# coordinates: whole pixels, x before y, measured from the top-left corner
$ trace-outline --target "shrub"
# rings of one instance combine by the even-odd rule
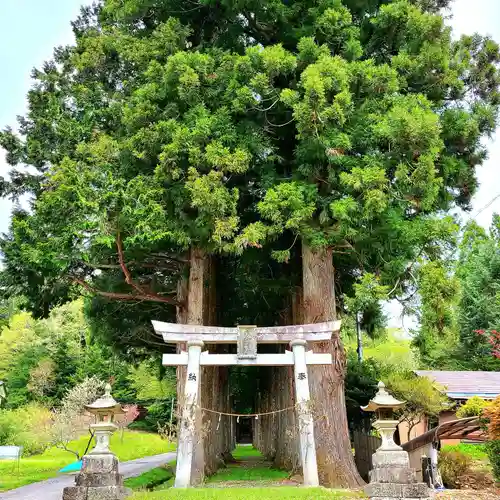
[[[472,466],[473,462],[470,456],[459,451],[441,451],[438,464],[441,474],[444,486],[448,488],[458,488],[460,485],[460,477],[472,473]]]
[[[481,416],[484,409],[491,405],[491,402],[485,400],[477,396],[473,396],[463,405],[457,410],[456,414],[458,418],[463,418],[477,416]]]
[[[485,409],[483,413],[485,418],[488,420],[488,432],[490,440],[500,440],[500,395]]]
[[[496,480],[500,482],[500,439],[495,439],[497,440],[492,440],[486,443],[486,450],[488,454],[489,459],[492,466],[493,474]]]
[[[80,383],[75,386],[67,392],[62,402],[61,407],[54,411],[52,421],[50,432],[51,438],[51,444],[56,447],[74,454],[79,461],[80,457],[80,451],[69,447],[71,442],[77,439],[87,432],[90,421],[90,417],[85,413],[84,406],[94,401],[101,392],[104,386],[103,382],[95,377],[87,377]]]
[[[13,410],[0,410],[0,445],[10,445],[23,446],[23,455],[30,455],[43,452],[49,444],[49,431],[51,419],[51,414],[49,410],[37,404],[32,403],[26,406]]]

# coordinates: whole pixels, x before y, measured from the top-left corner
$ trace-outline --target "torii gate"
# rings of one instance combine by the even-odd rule
[[[155,332],[163,336],[165,343],[187,343],[188,350],[177,354],[163,354],[163,366],[188,366],[184,392],[184,406],[182,410],[178,444],[175,487],[189,487],[191,483],[191,476],[195,438],[195,428],[192,416],[192,409],[197,405],[200,383],[200,366],[294,366],[294,373],[300,443],[300,454],[303,471],[304,485],[313,487],[319,485],[314,434],[314,423],[310,405],[310,393],[307,370],[307,365],[323,365],[332,364],[332,356],[328,353],[315,353],[306,350],[307,342],[327,341],[340,330],[340,321],[335,321],[306,325],[271,327],[241,326],[231,328],[168,323],[152,321]],[[272,354],[257,354],[257,343],[289,343],[293,351]],[[237,343],[237,354],[211,354],[207,351],[202,351],[205,342],[209,344]]]

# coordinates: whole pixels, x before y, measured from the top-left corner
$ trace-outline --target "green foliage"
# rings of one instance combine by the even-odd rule
[[[122,403],[142,403],[149,411],[141,426],[143,430],[158,432],[158,426],[170,422],[172,401],[175,396],[175,373],[173,369],[162,370],[158,363],[148,359],[134,365],[116,354],[110,347],[94,340],[91,323],[85,318],[83,304],[81,300],[55,307],[47,319],[37,320],[24,312],[15,314],[0,335],[0,352],[4,353],[0,365],[7,388],[6,408],[18,408],[22,415],[22,407],[34,401],[55,410],[51,432],[52,440],[64,446],[81,432],[86,432],[88,422],[82,421],[79,410],[67,412],[64,408],[67,394],[79,387],[82,382],[94,379],[112,383],[114,397]],[[47,440],[41,432],[41,442],[46,444]]]
[[[366,422],[366,418],[364,418],[360,407],[365,406],[374,395],[376,391],[376,386],[381,377],[380,370],[380,365],[371,359],[366,359],[363,363],[359,363],[354,352],[350,351],[347,360],[347,371],[345,381],[345,389],[346,407],[348,420],[351,427],[358,428],[362,427]]]
[[[442,366],[444,358],[449,357],[450,347],[457,344],[456,309],[458,294],[458,279],[452,275],[444,262],[436,261],[422,263],[418,271],[418,289],[421,301],[421,306],[418,313],[420,325],[418,332],[414,340],[414,344],[419,350],[422,360],[426,366]]]
[[[14,445],[23,447],[23,456],[27,456],[43,452],[50,442],[49,428],[51,423],[51,414],[49,410],[37,404],[31,404],[14,410],[0,410],[0,445]]]
[[[419,364],[419,359],[418,354],[412,346],[411,341],[401,337],[401,332],[395,329],[386,329],[378,338],[372,339],[364,334],[362,338],[364,359],[378,365],[381,373],[389,371],[401,371],[417,369]],[[346,341],[346,348],[349,353],[354,353],[358,343],[352,334]]]
[[[382,311],[381,302],[387,300],[389,291],[388,286],[381,285],[378,277],[371,273],[365,273],[353,284],[354,297],[345,297],[345,304],[349,312],[356,314],[358,312],[362,313],[361,327],[373,338],[383,330],[385,326],[385,317]]]
[[[471,472],[473,462],[470,456],[460,451],[441,451],[438,461],[438,465],[442,478],[444,486],[448,488],[455,489],[460,487],[460,477]]]
[[[123,402],[133,401],[135,392],[128,379],[129,367],[106,347],[93,342],[90,328],[83,311],[83,302],[79,300],[55,308],[47,319],[37,320],[25,312],[15,314],[0,334],[0,373],[6,383],[8,392],[7,405],[11,408],[19,407],[31,401],[36,401],[47,406],[58,406],[68,390],[86,377],[95,376],[105,381],[113,378],[115,387],[114,394]]]
[[[492,40],[475,35],[454,41],[439,12],[447,0],[397,1],[393,2],[244,0],[237,2],[206,0],[194,9],[184,9],[180,1],[104,0],[94,7],[85,8],[74,24],[76,45],[55,50],[54,59],[33,73],[35,84],[29,94],[27,115],[21,119],[18,135],[7,129],[0,136],[9,164],[33,166],[37,174],[12,172],[12,182],[1,181],[2,195],[33,195],[32,211],[16,210],[9,233],[0,243],[4,265],[0,284],[7,295],[22,295],[36,316],[48,316],[52,307],[76,296],[83,287],[95,296],[90,308],[107,343],[121,345],[124,333],[135,348],[153,340],[147,317],[172,320],[176,286],[186,249],[197,246],[238,266],[239,258],[252,249],[264,261],[271,255],[282,264],[296,262],[295,240],[314,246],[335,248],[336,275],[346,296],[353,297],[355,276],[377,276],[378,285],[401,296],[411,285],[411,266],[422,254],[435,261],[457,228],[451,218],[442,215],[456,206],[467,207],[477,185],[474,168],[486,158],[482,139],[494,131],[499,100],[498,47]],[[380,310],[370,305],[366,324],[380,324]],[[109,303],[110,299],[133,301],[126,313]],[[256,277],[257,289],[272,290],[265,275]],[[240,315],[259,316],[239,302]],[[298,278],[299,266],[293,267],[287,287]],[[234,300],[242,299],[233,281]],[[229,322],[232,308],[220,322]]]
[[[410,433],[414,426],[417,425],[424,416],[436,416],[442,411],[450,407],[449,400],[434,384],[431,380],[425,377],[416,377],[413,372],[396,372],[388,375],[384,381],[389,391],[398,399],[405,402],[404,406],[400,411],[400,419],[408,423],[408,441],[410,438]]]
[[[498,216],[494,215],[489,233],[472,221],[467,223],[460,237],[458,258],[454,260],[426,261],[420,265],[418,273],[418,291],[421,300],[417,307],[420,323],[420,327],[414,339],[414,345],[419,349],[422,361],[426,367],[453,370],[499,370],[500,360],[497,355],[493,332],[500,328],[500,303],[497,289],[500,274],[499,247],[500,243],[499,222]]]
[[[492,349],[486,338],[478,334],[478,330],[497,329],[500,325],[500,297],[498,293],[498,287],[500,276],[500,235],[498,231],[499,221],[498,216],[494,216],[490,232],[487,234],[473,222],[469,223],[465,229],[457,269],[457,275],[460,281],[461,289],[458,320],[461,351],[461,357],[471,369],[490,370],[500,370],[500,359],[495,357]]]
[[[477,416],[481,416],[484,409],[491,405],[491,402],[485,400],[477,396],[474,396],[466,401],[466,403],[459,407],[456,412],[457,418],[463,418]]]
[[[494,439],[496,440],[491,440],[486,443],[485,446],[490,462],[492,466],[494,478],[498,481],[500,481],[500,439]]]
[[[147,361],[143,361],[135,367],[131,367],[130,371],[127,377],[131,386],[135,391],[138,401],[149,401],[159,399],[166,399],[174,397],[176,393],[176,385],[175,370],[171,369],[160,379],[159,366]]]

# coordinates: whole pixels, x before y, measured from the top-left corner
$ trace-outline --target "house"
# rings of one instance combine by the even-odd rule
[[[417,377],[426,377],[432,380],[455,404],[453,408],[449,410],[443,410],[439,415],[437,419],[429,419],[424,417],[411,431],[409,439],[413,439],[423,434],[432,428],[447,422],[457,419],[456,414],[456,408],[475,395],[486,400],[493,400],[500,395],[500,372],[468,371],[436,371],[416,370],[415,373]],[[403,422],[398,428],[400,439],[402,444],[408,441],[407,432],[407,428]],[[457,439],[443,439],[442,444],[456,444],[461,441]],[[468,435],[469,440],[479,439],[479,433]]]

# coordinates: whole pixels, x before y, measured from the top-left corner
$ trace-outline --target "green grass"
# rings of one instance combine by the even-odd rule
[[[124,481],[125,486],[134,490],[150,490],[168,481],[174,477],[174,473],[172,469],[168,467],[157,467],[146,472],[138,476],[129,478]]]
[[[235,458],[235,462],[227,464],[227,467],[219,469],[215,474],[206,480],[207,483],[212,483],[232,481],[277,481],[288,478],[289,474],[287,471],[280,470],[269,467],[261,453],[252,446],[237,446],[232,453],[233,458]]]
[[[316,500],[339,499],[363,498],[362,494],[358,492],[345,490],[331,490],[320,488],[277,487],[275,488],[242,488],[220,489],[211,488],[203,489],[172,489],[161,491],[144,493],[142,492],[133,494],[130,500],[238,500],[265,500],[269,499],[278,500]]]
[[[232,456],[237,460],[239,460],[252,457],[262,457],[262,455],[260,451],[256,449],[252,446],[247,446],[237,445],[236,449],[232,451]]]
[[[16,461],[0,461],[0,491],[4,491],[50,478],[55,477],[61,468],[75,461],[76,457],[72,454],[56,448],[50,448],[42,454],[21,459],[18,473]],[[173,451],[176,446],[161,439],[159,435],[139,432],[125,431],[123,441],[120,433],[113,435],[111,441],[111,448],[121,461],[126,461],[147,456]],[[80,453],[84,453],[89,437],[85,436],[72,443],[70,447],[78,449]]]
[[[237,464],[231,464],[226,468],[220,469],[217,473],[207,479],[207,483],[235,481],[277,481],[285,479],[289,477],[289,472],[265,467],[260,467],[244,468]]]
[[[442,447],[442,451],[459,451],[469,456],[476,461],[488,461],[488,456],[486,452],[484,444],[468,444],[462,443],[457,445],[446,445]]]

